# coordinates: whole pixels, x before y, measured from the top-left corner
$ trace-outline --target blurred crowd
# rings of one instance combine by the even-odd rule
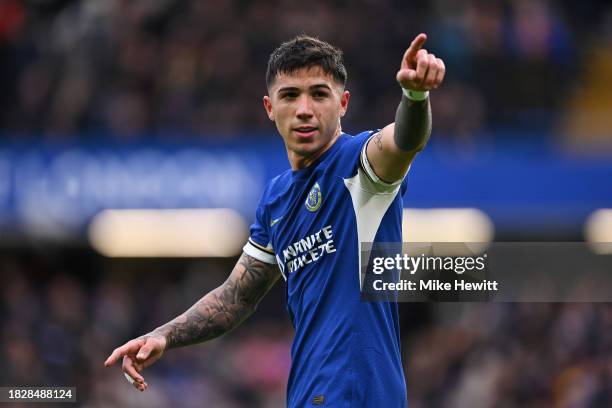
[[[447,81],[433,98],[436,132],[460,137],[496,129],[539,131],[555,127],[569,99],[585,82],[583,78],[593,50],[610,49],[612,6],[604,0],[582,2],[538,0],[437,0],[433,1],[347,0],[298,2],[287,0],[225,0],[207,1],[185,0],[4,0],[0,1],[0,132],[6,135],[53,138],[72,138],[87,135],[112,135],[120,140],[197,134],[203,137],[236,137],[242,132],[273,132],[261,105],[267,57],[276,46],[301,32],[318,36],[344,49],[352,99],[345,126],[349,132],[378,127],[391,121],[400,95],[394,78],[403,52],[417,32],[429,33],[427,48],[446,60]]]
[[[168,261],[104,260],[85,250],[62,253],[23,251],[18,255],[0,257],[3,284],[0,290],[0,358],[3,363],[0,385],[49,385],[76,386],[80,407],[199,407],[203,405],[223,408],[272,408],[284,406],[292,333],[284,309],[284,288],[281,282],[266,298],[253,317],[229,335],[205,344],[170,351],[144,373],[150,387],[144,394],[131,388],[117,367],[103,368],[102,363],[114,347],[153,328],[178,314],[203,294],[223,281],[232,261]],[[403,351],[410,407],[556,407],[561,408],[612,406],[612,306],[608,304],[492,303],[443,304],[402,304]]]
[[[201,407],[205,400],[206,406],[223,407],[280,407],[284,405],[286,383],[289,373],[291,332],[284,313],[282,292],[267,299],[253,319],[225,337],[201,345],[170,351],[144,376],[151,388],[143,394],[132,388],[121,372],[120,363],[107,369],[102,365],[113,349],[130,339],[144,334],[181,313],[205,293],[222,283],[231,267],[229,261],[196,263],[114,262],[106,263],[98,258],[76,253],[64,254],[56,256],[3,256],[0,260],[3,286],[0,290],[0,357],[4,363],[0,375],[0,386],[39,385],[76,387],[80,407]]]
[[[484,407],[510,408],[517,407],[595,408],[612,406],[612,305],[604,303],[474,303],[470,304],[436,304],[434,322],[417,332],[404,334],[404,348],[407,355],[405,366],[409,393],[413,407],[451,407],[455,408]]]

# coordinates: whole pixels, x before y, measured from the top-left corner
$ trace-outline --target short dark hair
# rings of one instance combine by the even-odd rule
[[[266,74],[266,84],[269,90],[279,73],[292,73],[300,69],[318,66],[327,74],[331,74],[336,81],[344,86],[346,85],[347,75],[346,69],[344,65],[342,51],[328,43],[313,37],[305,35],[300,35],[295,38],[282,44],[272,52],[269,59]]]

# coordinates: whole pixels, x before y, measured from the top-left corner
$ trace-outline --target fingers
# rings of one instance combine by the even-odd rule
[[[440,58],[436,58],[434,54],[428,54],[422,57],[423,62],[424,61],[423,65],[427,67],[426,72],[421,83],[419,85],[423,90],[427,90],[436,89],[440,85],[443,80],[445,73],[445,66],[443,62]],[[420,75],[416,77],[420,80]],[[421,63],[419,59],[419,61],[419,66]]]
[[[140,367],[139,372],[143,369],[148,367],[153,364],[158,360],[161,355],[160,349],[158,344],[152,339],[148,339],[145,344],[140,350],[137,355],[135,365],[136,363],[137,368]]]
[[[412,70],[408,70],[408,79],[417,87],[426,86],[430,73],[432,69],[432,61],[436,62],[435,61],[435,56],[432,54],[428,54],[425,49],[420,49],[416,56],[416,69]],[[435,63],[434,66],[433,78],[435,78]],[[433,81],[428,81],[433,83]]]
[[[142,361],[147,359],[151,353],[153,349],[153,342],[151,341],[145,341],[145,343],[140,349],[140,350],[136,356],[138,360]]]
[[[131,357],[127,356],[124,356],[123,361],[122,368],[123,372],[133,379],[132,385],[140,391],[144,391],[148,386],[143,377],[139,372],[143,369],[136,364],[135,364]]]
[[[122,369],[122,370],[135,380],[135,382],[137,382],[144,383],[144,379],[137,370],[133,360],[128,356],[124,356],[123,360]]]
[[[442,59],[438,58],[436,58],[437,66],[438,64],[438,69],[436,77],[436,81],[434,87],[435,88],[437,88],[442,82],[444,78],[445,74],[445,65]]]
[[[423,49],[420,49],[416,56],[417,60],[416,73],[413,80],[419,87],[425,79],[429,66],[429,61],[427,51]]]
[[[146,338],[139,338],[130,341],[120,347],[116,348],[104,363],[106,367],[113,365],[119,358],[123,358],[122,369],[130,383],[139,391],[145,391],[149,385],[145,382],[144,377],[139,373],[146,367],[154,362],[154,359],[149,359],[154,348],[154,344],[146,340]]]
[[[133,378],[126,373],[124,373],[124,375],[127,381],[138,390],[141,391],[143,391],[147,389],[148,388],[148,384],[146,382],[143,384],[136,382],[135,381]]]
[[[397,80],[403,88],[421,91],[435,89],[440,85],[444,78],[445,74],[445,67],[444,62],[433,54],[429,54],[425,49],[420,49],[417,55],[417,64],[416,69],[399,69],[397,76]]]
[[[435,89],[440,85],[444,78],[445,74],[445,67],[444,62],[433,54],[428,53],[426,49],[422,48],[427,39],[427,35],[421,32],[412,42],[403,57],[400,69],[397,74],[396,79],[403,88],[421,91]]]
[[[115,349],[112,353],[107,359],[104,364],[107,368],[112,365],[122,357],[128,354],[135,354],[140,348],[144,344],[144,340],[140,339],[135,339],[137,340],[132,340],[122,346]]]
[[[414,39],[405,53],[403,61],[409,63],[414,60],[417,55],[418,51],[422,48],[427,39],[427,34],[421,33]]]
[[[428,54],[427,59],[428,67],[426,75],[422,84],[426,89],[432,89],[436,84],[436,80],[439,69],[438,68],[436,57],[432,54]]]

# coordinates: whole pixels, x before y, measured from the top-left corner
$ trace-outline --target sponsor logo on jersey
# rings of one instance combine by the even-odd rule
[[[316,232],[300,239],[294,242],[282,251],[282,259],[277,255],[278,264],[283,274],[286,272],[290,274],[293,273],[309,264],[318,262],[321,258],[327,254],[331,254],[336,252],[333,236],[334,235],[332,226],[328,225]]]
[[[320,207],[322,202],[322,193],[319,185],[316,182],[315,184],[308,194],[308,196],[305,202],[305,206],[309,211],[313,212],[317,211]]]

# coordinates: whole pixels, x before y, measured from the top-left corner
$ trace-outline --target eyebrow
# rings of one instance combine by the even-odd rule
[[[317,84],[313,85],[308,88],[309,90],[322,89],[320,88],[326,89],[330,91],[332,90],[329,86],[329,85],[323,83],[321,84]],[[277,92],[279,93],[283,92],[296,91],[300,91],[300,88],[296,87],[282,87],[284,88],[280,88]]]

